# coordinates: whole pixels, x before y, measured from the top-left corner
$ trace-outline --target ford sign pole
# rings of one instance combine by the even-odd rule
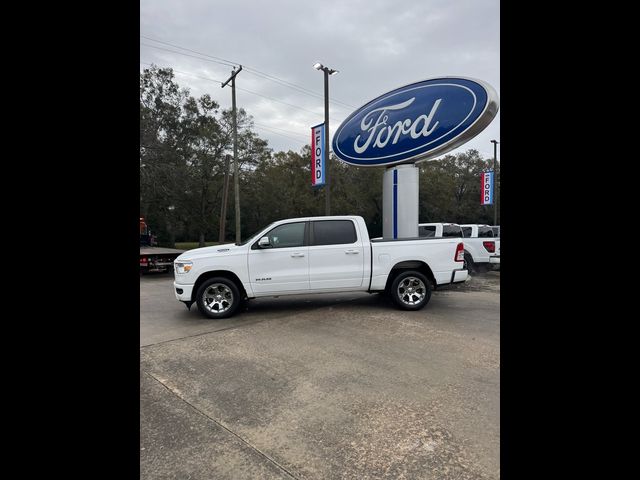
[[[493,225],[497,225],[497,144],[500,143],[495,140],[490,140],[494,145],[494,163],[493,167],[494,173],[493,185],[494,195],[494,220]]]
[[[330,177],[329,173],[330,167],[329,136],[329,82],[328,77],[338,72],[338,71],[326,67],[319,63],[315,63],[313,67],[318,70],[322,70],[324,73],[324,104],[325,130],[324,143],[323,147],[326,165],[325,166],[325,215],[330,216]]]

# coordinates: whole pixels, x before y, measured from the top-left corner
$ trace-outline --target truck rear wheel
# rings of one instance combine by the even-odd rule
[[[423,274],[417,271],[403,271],[396,276],[391,285],[390,294],[395,304],[402,309],[407,310],[418,310],[422,308],[429,302],[431,295],[431,290],[429,281]]]
[[[463,267],[467,270],[469,274],[477,272],[476,271],[476,267],[471,256],[471,255],[466,252],[464,254],[464,260]]]
[[[201,313],[206,316],[213,319],[227,318],[233,315],[241,303],[241,298],[239,290],[235,283],[231,280],[225,277],[214,277],[205,281],[198,289],[197,294],[196,302]]]

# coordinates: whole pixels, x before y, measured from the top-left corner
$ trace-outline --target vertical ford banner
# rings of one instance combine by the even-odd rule
[[[492,205],[493,203],[494,171],[488,171],[481,174],[481,205]]]
[[[323,123],[311,128],[312,132],[311,145],[311,163],[312,183],[312,187],[321,187],[325,185],[325,156],[324,147],[325,125]]]

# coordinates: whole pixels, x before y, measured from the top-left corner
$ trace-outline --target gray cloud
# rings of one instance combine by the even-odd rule
[[[264,1],[140,0],[141,34],[146,36],[233,61],[275,76],[315,92],[322,97],[323,75],[311,67],[317,61],[341,71],[330,79],[330,97],[356,107],[391,89],[416,81],[440,75],[466,76],[485,80],[500,93],[499,0],[406,0],[399,2],[388,0],[326,0],[322,3],[278,0]],[[274,150],[298,150],[308,141],[311,126],[323,122],[323,100],[271,81],[245,70],[238,75],[237,87],[301,107],[296,109],[241,90],[237,92],[238,104],[247,110],[258,125],[256,129]],[[187,74],[219,80],[227,79],[232,68],[141,45],[140,50],[141,69],[144,62],[171,67]],[[177,82],[191,89],[192,95],[211,94],[225,109],[231,105],[231,91],[211,81],[176,73]],[[475,148],[488,158],[493,156],[492,139],[500,140],[500,113],[487,129],[456,151]],[[352,109],[333,103],[330,108],[332,133]],[[174,48],[141,38],[142,43],[170,49]]]

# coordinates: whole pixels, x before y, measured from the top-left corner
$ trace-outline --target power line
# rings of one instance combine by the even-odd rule
[[[286,86],[297,89],[305,93],[322,98],[322,95],[307,88],[292,83],[275,76],[251,67],[244,65],[245,70],[252,71],[254,74],[275,82],[280,83]],[[189,51],[196,54],[207,57],[237,65],[241,62],[236,62],[219,57],[200,52],[184,47],[171,43],[155,39],[141,34],[140,37],[159,43],[183,50]],[[340,103],[350,108],[357,108],[347,104],[338,100],[335,100],[336,103]],[[182,53],[173,51],[171,52],[180,54]]]
[[[151,45],[141,42],[140,45],[146,46],[152,48],[178,54],[181,55],[197,59],[210,62],[219,64],[232,67],[236,65],[223,62],[217,60],[213,60],[192,55],[161,47],[153,45]]]
[[[299,132],[295,131],[288,130],[273,126],[269,126],[255,122],[252,123],[257,126],[261,126],[267,128],[269,128],[282,131],[282,132],[289,133],[294,135],[305,136]]]
[[[189,76],[209,81],[216,83],[222,84],[223,82],[220,80],[215,79],[196,75],[188,72],[184,72],[176,69],[172,67],[167,67],[170,68],[174,72],[182,75]],[[149,66],[153,66],[157,64],[155,64],[147,62],[139,62],[140,64]]]
[[[269,127],[253,122],[255,127],[259,129],[268,131],[273,134],[295,141],[303,145],[306,145],[310,142],[300,140],[299,138],[295,138],[272,130],[278,127]],[[211,79],[204,77],[195,77],[200,78],[222,84],[222,81]],[[278,128],[278,130],[295,134],[296,135],[301,135],[297,132],[294,132],[283,129]],[[140,62],[141,64],[150,66],[154,64],[146,62]],[[171,69],[177,73],[181,73],[185,75],[196,76],[184,73]],[[295,107],[298,108],[303,108],[301,107]],[[239,87],[235,87],[239,89]],[[294,107],[294,105],[290,105]]]
[[[287,81],[275,76],[261,71],[247,65],[243,64],[244,69],[253,74],[296,90],[302,93],[313,96],[317,98],[324,98],[323,95],[301,86]],[[196,51],[191,49],[167,42],[161,41],[141,34],[140,37],[144,38],[180,49],[192,52],[202,56],[211,58],[217,61],[213,63],[221,63],[220,60],[227,62],[233,67],[240,64],[240,62],[235,62],[201,52]],[[333,98],[330,102],[342,108],[346,108],[355,109],[355,107],[346,103]],[[190,55],[142,43],[140,44],[148,46],[153,48],[157,48],[181,55],[207,60],[203,58]]]
[[[284,134],[279,133],[270,129],[270,128],[265,127],[256,125],[256,128],[269,131],[273,134],[281,136],[297,142],[303,145],[306,145],[310,142],[304,142],[298,139],[289,136]]]
[[[269,96],[240,87],[235,87],[239,90],[254,95],[294,108],[310,113],[316,116],[320,116],[320,114],[309,109],[285,102]],[[223,81],[215,79],[201,76],[190,73],[177,70],[171,67],[174,72],[179,74],[217,83],[221,84]],[[144,65],[153,66],[154,64],[146,62],[139,62]],[[336,121],[334,117],[330,117],[332,121]]]
[[[263,73],[250,67],[246,67],[247,71],[250,73],[265,79],[269,80],[300,92],[314,97],[320,99],[324,98],[322,95],[305,88],[296,85],[291,83]],[[336,104],[341,108],[350,108],[354,109],[356,108],[345,103],[335,99],[331,99],[330,102]]]
[[[177,48],[195,53],[199,55],[205,56],[231,64],[236,64],[238,63],[233,61],[207,54],[206,54],[193,50],[163,41],[152,38],[141,34],[140,37],[159,43],[163,44]]]

